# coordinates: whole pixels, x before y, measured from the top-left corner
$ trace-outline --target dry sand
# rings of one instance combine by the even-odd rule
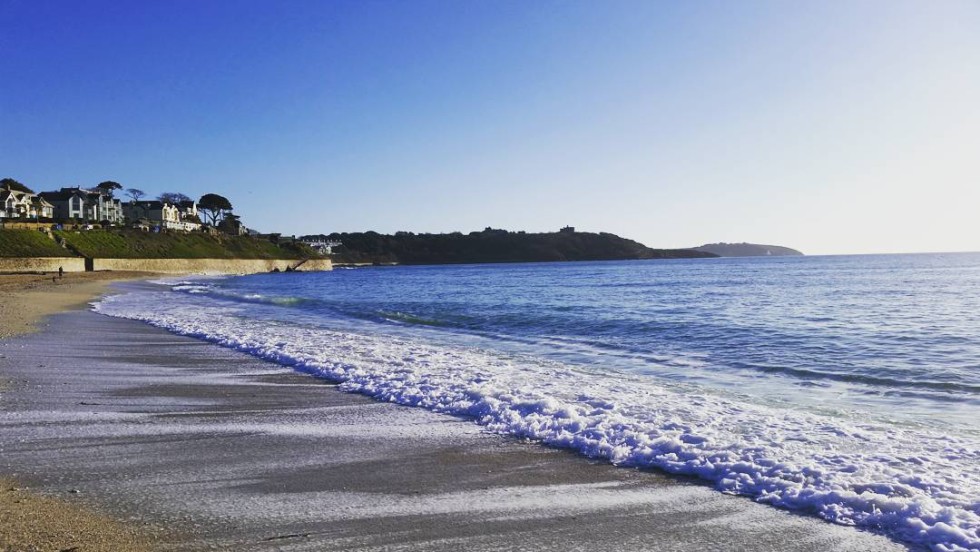
[[[139,530],[75,504],[30,492],[8,479],[0,478],[0,551],[55,551],[74,550],[81,552],[107,552],[130,551],[136,552],[150,550],[148,532]]]
[[[13,479],[0,477],[0,552],[65,550],[90,551],[149,551],[151,539],[148,531],[141,531],[117,521],[88,507],[31,492]],[[0,274],[0,339],[37,331],[48,315],[83,307],[102,293],[109,282],[148,277],[145,273],[92,272],[88,273],[70,273],[59,279],[53,274]],[[0,370],[0,394],[10,388],[10,383]]]
[[[115,532],[116,550],[130,550],[131,538],[150,540],[161,550],[327,551],[332,550],[647,550],[894,551],[907,549],[882,537],[725,495],[695,481],[589,461],[566,452],[483,432],[470,421],[340,393],[333,385],[245,355],[130,321],[79,311],[55,315],[42,333],[0,341],[0,374],[9,379],[9,387],[0,396],[0,471],[45,494],[40,504],[69,504],[68,513],[85,518],[76,505],[92,505],[126,524],[100,517],[88,527]],[[61,550],[80,545],[65,540],[38,549]],[[39,532],[28,517],[17,538]],[[98,549],[87,542],[77,552]]]
[[[99,296],[110,282],[135,279],[146,279],[153,274],[130,272],[86,272],[84,273],[67,273],[60,279],[55,273],[39,274],[0,274],[0,339],[35,331],[46,316],[67,310],[85,307],[88,302]]]

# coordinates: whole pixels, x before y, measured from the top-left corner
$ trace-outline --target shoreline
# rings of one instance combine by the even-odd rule
[[[237,352],[130,321],[78,310],[50,317],[40,333],[0,341],[0,376],[12,382],[0,395],[0,474],[12,474],[46,494],[74,504],[92,504],[141,528],[165,549],[334,550],[394,548],[495,550],[519,545],[548,550],[610,549],[629,550],[661,549],[903,550],[907,548],[878,536],[719,493],[703,484],[654,472],[618,468],[564,451],[484,432],[469,421],[343,393],[331,384]],[[157,530],[179,525],[180,534]]]
[[[0,551],[64,550],[79,549],[108,552],[122,550],[137,552],[153,550],[153,531],[122,522],[93,505],[87,506],[39,493],[0,471]],[[0,347],[12,338],[44,331],[52,315],[85,308],[89,303],[104,294],[110,283],[152,277],[153,274],[121,272],[72,272],[58,279],[53,273],[34,273],[0,274]],[[5,411],[4,394],[14,386],[4,371],[0,371],[0,416]]]
[[[105,271],[101,272],[65,272],[64,277],[58,278],[57,273],[34,273],[0,274],[0,340],[39,331],[47,317],[62,312],[84,308],[90,302],[103,295],[109,285],[114,282],[149,279],[161,275],[156,273]]]

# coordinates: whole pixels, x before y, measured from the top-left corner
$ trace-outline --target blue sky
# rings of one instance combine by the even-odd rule
[[[812,253],[980,250],[980,1],[749,2],[353,1],[187,1],[135,2],[0,0],[0,172],[40,190],[112,180],[156,194],[173,191],[196,197],[212,191],[227,196],[249,227],[288,234],[359,230],[437,232],[478,230],[488,226],[543,232],[571,224],[583,230],[614,232],[654,247],[682,247],[720,240],[784,244]]]

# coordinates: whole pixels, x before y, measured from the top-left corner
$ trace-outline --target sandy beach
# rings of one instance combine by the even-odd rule
[[[96,272],[66,273],[60,279],[56,273],[34,274],[0,274],[0,339],[32,332],[37,330],[44,317],[67,310],[82,308],[91,300],[99,296],[110,282],[146,278],[151,276],[144,272]]]
[[[61,284],[37,280],[1,283],[4,331],[0,349],[0,477],[0,550],[414,550],[907,550],[885,538],[721,494],[696,481],[646,471],[622,469],[529,442],[487,433],[470,421],[342,393],[331,384],[246,355],[130,321],[106,317],[77,308],[101,292],[116,273]],[[55,523],[74,518],[85,530]],[[68,309],[38,324],[38,316]]]
[[[77,547],[95,551],[130,550],[150,550],[151,531],[124,524],[99,512],[97,507],[82,507],[77,503],[37,494],[20,483],[0,473],[0,551],[68,550]],[[53,274],[0,274],[0,340],[37,331],[47,323],[46,317],[56,313],[83,308],[102,293],[110,282],[148,277],[146,273],[90,272],[68,274],[60,278]],[[5,412],[4,394],[12,388],[5,369],[0,372],[0,413]]]

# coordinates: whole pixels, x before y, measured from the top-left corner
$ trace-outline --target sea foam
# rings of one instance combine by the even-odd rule
[[[744,403],[694,388],[668,387],[636,375],[601,373],[531,356],[509,355],[476,348],[449,348],[417,339],[341,331],[250,317],[248,305],[198,295],[200,283],[182,282],[175,285],[186,292],[137,291],[105,298],[93,307],[99,313],[143,321],[179,334],[196,337],[342,383],[340,388],[386,401],[469,417],[491,431],[533,439],[550,445],[569,448],[593,458],[604,458],[617,465],[659,469],[709,480],[722,492],[750,496],[757,501],[812,514],[833,522],[867,528],[906,542],[921,544],[940,551],[980,550],[980,443],[921,430]]]

